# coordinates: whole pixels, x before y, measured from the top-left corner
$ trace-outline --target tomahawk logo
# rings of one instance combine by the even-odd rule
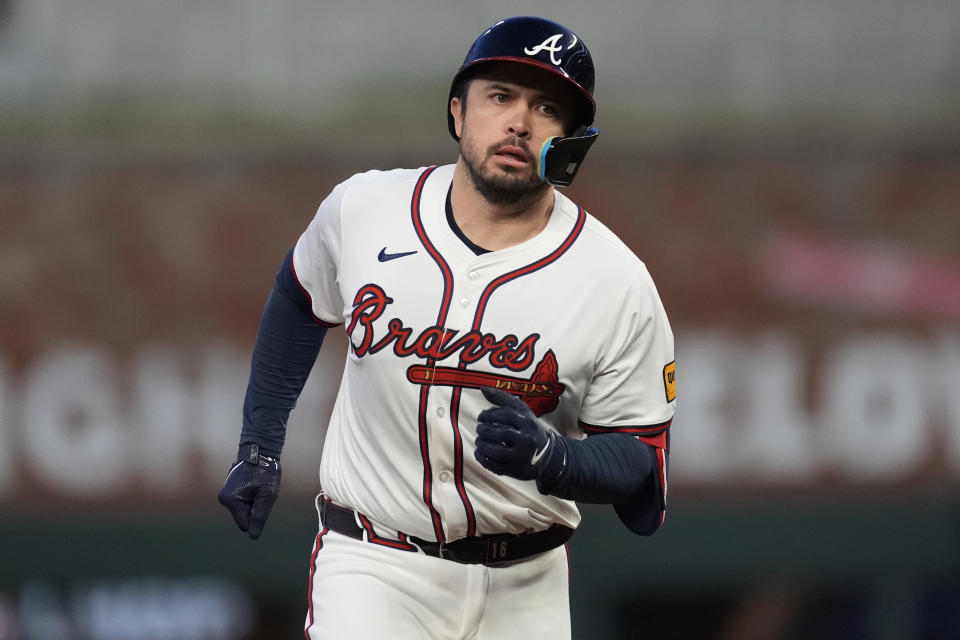
[[[524,52],[529,55],[535,55],[542,51],[549,51],[550,57],[552,63],[559,66],[562,62],[554,55],[564,50],[560,41],[563,36],[562,32],[549,37],[541,43],[533,47],[524,48]],[[576,36],[573,36],[573,40],[567,49],[569,49],[575,45],[577,41]]]
[[[557,360],[553,350],[548,350],[536,367],[531,378],[527,379],[496,373],[491,373],[456,367],[413,365],[407,369],[407,377],[410,382],[423,385],[441,385],[475,389],[490,387],[504,390],[520,397],[538,417],[554,411],[559,404],[559,398],[565,390],[565,385],[559,382]]]

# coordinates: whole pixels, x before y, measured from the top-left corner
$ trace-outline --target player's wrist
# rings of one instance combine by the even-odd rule
[[[552,489],[562,482],[567,472],[567,440],[564,436],[552,433],[550,447],[537,471],[536,482],[538,490],[541,494],[549,495]]]
[[[246,442],[239,444],[236,462],[246,462],[257,466],[261,466],[266,464],[279,463],[280,454],[264,448],[258,443],[252,442]]]

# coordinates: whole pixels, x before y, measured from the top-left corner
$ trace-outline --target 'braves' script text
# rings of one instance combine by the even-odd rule
[[[387,332],[381,336],[375,335],[373,323],[382,316],[386,308],[393,301],[378,285],[368,284],[361,288],[354,297],[352,318],[346,330],[351,342],[352,351],[359,357],[378,352],[392,345],[393,351],[399,357],[411,356],[440,361],[458,353],[462,364],[471,364],[487,356],[492,367],[521,371],[525,370],[533,363],[535,356],[535,346],[540,334],[532,334],[521,340],[517,336],[510,334],[498,339],[495,335],[473,330],[458,336],[459,332],[434,325],[414,336],[414,330],[397,318],[391,319],[387,324]]]

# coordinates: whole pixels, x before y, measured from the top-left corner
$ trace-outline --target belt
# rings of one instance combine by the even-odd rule
[[[415,545],[427,555],[460,563],[494,565],[509,563],[548,551],[564,544],[573,535],[573,529],[562,525],[554,525],[545,530],[530,533],[512,534],[496,534],[464,538],[451,542],[436,542],[424,540],[413,536],[405,536],[406,540]],[[359,525],[354,511],[337,505],[321,497],[319,501],[320,516],[324,527],[357,540],[364,540],[364,528]]]

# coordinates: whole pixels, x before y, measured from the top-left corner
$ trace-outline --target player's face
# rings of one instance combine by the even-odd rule
[[[567,106],[570,102],[565,82],[549,73],[524,65],[504,63],[496,65],[470,81],[464,99],[455,98],[450,102],[456,129],[460,137],[462,161],[477,189],[488,201],[498,204],[514,203],[534,199],[550,187],[538,177],[537,156],[544,141],[551,136],[562,136],[571,116]]]

